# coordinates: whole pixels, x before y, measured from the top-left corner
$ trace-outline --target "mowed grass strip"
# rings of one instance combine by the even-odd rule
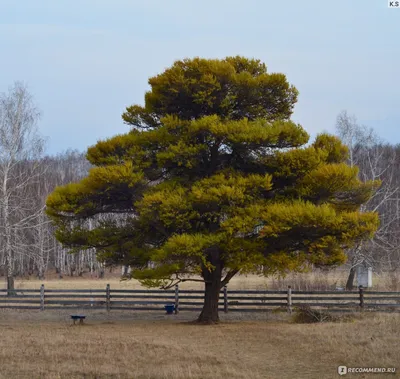
[[[158,378],[184,379],[203,378],[338,378],[337,366],[344,365],[351,367],[395,367],[400,365],[400,321],[397,314],[366,315],[353,322],[309,324],[293,324],[287,321],[250,321],[226,322],[212,326],[194,325],[190,323],[164,320],[88,320],[84,326],[71,326],[66,319],[50,318],[46,321],[39,319],[37,315],[31,319],[7,311],[1,315],[0,324],[2,335],[0,342],[0,378],[128,378],[149,379]],[[389,377],[374,373],[374,377]]]

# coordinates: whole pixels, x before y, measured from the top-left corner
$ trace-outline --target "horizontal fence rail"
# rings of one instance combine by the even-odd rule
[[[164,306],[173,304],[175,313],[182,311],[201,311],[204,298],[204,291],[196,290],[180,290],[178,286],[171,290],[131,290],[111,289],[109,284],[105,289],[46,289],[43,284],[39,289],[16,289],[12,291],[5,289],[0,289],[0,308],[48,310],[55,309],[71,309],[80,310],[89,309],[143,311],[165,311]],[[333,311],[400,311],[400,292],[393,292],[371,291],[361,287],[356,291],[297,291],[290,289],[277,291],[265,290],[230,290],[226,286],[221,290],[218,308],[224,312],[251,312],[284,311],[290,313],[298,307],[305,306]]]

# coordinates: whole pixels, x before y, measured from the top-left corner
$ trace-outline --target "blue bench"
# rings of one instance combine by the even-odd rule
[[[71,315],[71,319],[73,320],[73,324],[75,325],[76,321],[79,320],[79,323],[82,324],[83,324],[83,322],[86,317],[87,316],[79,315]]]
[[[165,310],[166,310],[166,314],[173,314],[175,310],[175,304],[168,304],[164,306]]]

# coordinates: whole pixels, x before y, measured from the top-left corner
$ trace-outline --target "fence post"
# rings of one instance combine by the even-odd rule
[[[45,291],[44,284],[42,284],[40,288],[40,310],[43,311],[44,309],[45,303],[44,305],[45,295]]]
[[[224,297],[224,312],[227,313],[228,313],[228,301],[227,286],[224,286],[224,291],[223,289]]]
[[[288,286],[287,295],[287,309],[289,314],[293,313],[292,312],[292,291],[291,286]]]
[[[106,289],[106,306],[108,313],[110,310],[110,284],[107,284]]]
[[[179,312],[179,287],[177,283],[175,286],[175,314],[178,314]]]
[[[363,310],[364,306],[364,290],[362,285],[359,286],[359,290],[360,306],[361,310]]]

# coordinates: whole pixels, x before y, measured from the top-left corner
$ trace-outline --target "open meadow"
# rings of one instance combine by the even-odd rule
[[[51,310],[27,310],[1,309],[0,314],[0,326],[2,334],[0,341],[0,379],[26,378],[41,379],[81,378],[94,379],[209,379],[228,378],[247,379],[268,378],[272,379],[289,378],[338,378],[337,367],[343,365],[350,367],[396,367],[400,373],[400,314],[386,314],[356,313],[348,320],[309,324],[297,324],[287,312],[243,313],[220,313],[221,324],[208,326],[194,324],[197,313],[188,311],[168,316],[162,312],[102,310],[84,309],[87,319],[83,325],[71,325],[71,309]],[[331,289],[340,285],[345,278],[345,271],[328,273],[313,273],[290,276],[283,280],[250,276],[237,276],[228,286],[232,289],[284,289],[289,284],[302,290],[315,289]],[[34,279],[16,280],[16,289],[38,289],[43,282],[48,289],[104,289],[108,282],[113,289],[140,289],[140,284],[135,281],[120,281],[117,275],[109,275],[105,279],[78,278],[52,279],[41,281]],[[357,378],[400,377],[396,374],[358,374]],[[182,283],[180,288],[191,289],[202,289],[200,283]],[[381,278],[380,288],[384,288],[387,278]]]
[[[2,310],[0,314],[0,327],[3,335],[0,341],[0,378],[36,378],[40,379],[61,378],[82,378],[183,379],[232,378],[243,379],[272,378],[338,378],[337,367],[342,364],[351,367],[397,367],[400,371],[400,317],[394,314],[366,315],[349,322],[309,324],[293,324],[287,315],[268,314],[252,320],[241,320],[237,314],[235,320],[223,315],[221,324],[208,326],[191,324],[188,320],[193,319],[195,314],[188,313],[175,316],[158,316],[154,319],[144,313],[136,315],[125,312],[90,312],[86,324],[72,326],[67,313],[51,311],[28,311]],[[392,374],[358,374],[357,378],[370,377],[396,377]]]

